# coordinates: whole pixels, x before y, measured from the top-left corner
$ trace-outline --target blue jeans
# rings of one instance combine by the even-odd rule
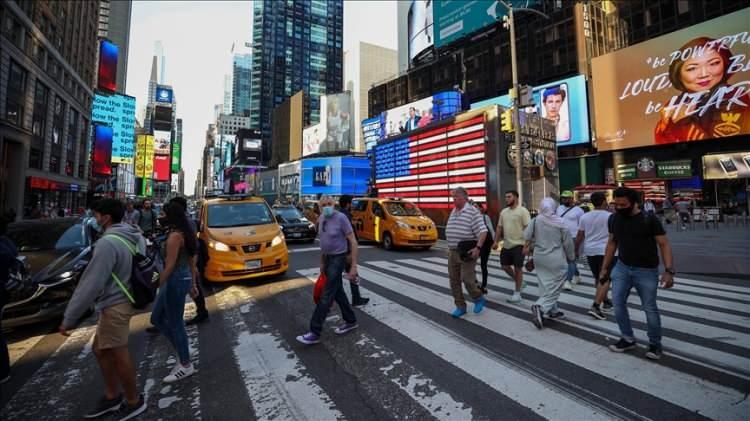
[[[346,254],[326,256],[324,262],[324,269],[327,279],[324,289],[317,304],[310,322],[310,331],[317,335],[321,334],[324,322],[334,300],[339,306],[344,320],[348,323],[356,323],[356,317],[352,308],[344,291],[342,281],[342,274],[346,266]]]
[[[641,300],[641,304],[647,320],[647,332],[650,344],[661,348],[661,324],[659,311],[657,307],[658,268],[643,268],[625,265],[622,261],[618,261],[611,273],[613,302],[616,320],[623,338],[629,341],[635,340],[631,324],[627,303],[628,297],[632,288],[635,288]]]
[[[189,267],[176,267],[166,283],[160,288],[153,307],[151,317],[151,322],[170,342],[175,349],[181,364],[186,365],[190,362],[188,339],[183,318],[185,305],[185,299],[192,286],[192,275]]]

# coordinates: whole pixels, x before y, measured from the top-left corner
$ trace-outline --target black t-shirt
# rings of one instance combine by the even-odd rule
[[[659,259],[655,237],[666,234],[661,222],[655,216],[647,216],[643,211],[634,216],[626,217],[615,214],[609,219],[609,231],[617,242],[619,255],[618,259],[627,265],[644,268],[657,268],[659,264]]]

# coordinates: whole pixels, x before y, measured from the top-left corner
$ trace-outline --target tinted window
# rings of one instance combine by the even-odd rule
[[[421,214],[420,210],[413,204],[408,202],[385,202],[385,205],[388,212],[389,213],[394,216],[420,216]]]
[[[67,218],[62,219],[43,221],[23,221],[9,225],[8,236],[21,251],[50,250],[57,248],[57,244],[60,239],[67,234],[68,230],[72,230],[75,226],[81,232],[81,225],[76,223],[77,218]]]
[[[300,219],[302,216],[296,208],[292,207],[285,207],[283,208],[275,208],[274,211],[276,214],[287,220]]]
[[[55,245],[55,249],[64,249],[78,247],[85,247],[87,243],[83,225],[81,224],[76,224],[64,232],[57,241]]]
[[[354,200],[352,203],[352,210],[355,211],[364,211],[367,209],[367,205],[368,201],[362,200],[363,201],[358,200]]]
[[[268,207],[265,203],[239,203],[235,204],[218,204],[208,206],[208,212],[207,216],[209,228],[221,228],[254,225],[261,225],[273,223],[275,220],[271,214]]]

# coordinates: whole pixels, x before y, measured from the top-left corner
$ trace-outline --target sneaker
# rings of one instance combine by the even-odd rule
[[[146,411],[147,407],[147,402],[145,396],[141,394],[138,401],[135,405],[131,406],[126,403],[123,399],[122,406],[118,412],[118,416],[120,416],[119,421],[126,421],[134,418]]]
[[[360,298],[356,300],[352,300],[352,306],[357,307],[366,305],[370,300],[369,298],[361,297]]]
[[[186,367],[179,363],[178,363],[170,374],[163,379],[163,382],[168,383],[172,383],[190,376],[195,373],[195,369],[193,364],[191,363]]]
[[[89,412],[82,417],[86,419],[90,419],[97,418],[105,414],[119,410],[123,402],[123,397],[124,396],[120,395],[112,399],[106,399],[106,397],[101,397],[94,408]]]
[[[550,319],[551,320],[560,320],[565,319],[565,315],[562,311],[556,310],[558,311],[551,311],[547,314],[546,318]]]
[[[342,335],[350,331],[358,328],[358,324],[356,322],[354,323],[345,323],[335,328],[334,332],[337,334]]]
[[[509,303],[515,304],[520,303],[522,302],[522,298],[520,294],[521,293],[513,293],[506,301]]]
[[[541,309],[542,308],[538,305],[534,304],[531,308],[533,317],[532,318],[532,322],[537,328],[541,330],[543,327],[543,317]]]
[[[186,322],[186,326],[188,326],[202,323],[209,320],[209,317],[207,313],[200,313],[202,314],[197,314],[197,315]]]
[[[661,359],[662,355],[663,355],[661,347],[653,345],[650,345],[648,350],[646,354],[646,357],[652,360],[657,360]]]
[[[296,340],[301,343],[308,345],[316,344],[320,342],[320,337],[312,332],[308,332],[308,333],[296,337]]]
[[[592,307],[588,310],[588,314],[589,314],[593,317],[600,320],[606,320],[606,316],[603,313],[600,307],[595,304],[591,306]]]
[[[623,338],[622,338],[615,344],[609,345],[609,349],[614,352],[621,353],[635,349],[637,346],[634,341],[629,341]]]
[[[603,312],[607,312],[608,313],[613,311],[613,304],[611,300],[609,299],[605,299],[600,307]]]
[[[577,285],[581,283],[581,279],[580,275],[575,275],[575,277],[573,279],[573,284],[576,285]]]
[[[527,287],[527,282],[524,280],[522,280],[521,291],[524,291]]]
[[[478,287],[479,288],[483,295],[487,295],[488,293],[488,289],[485,287],[480,287],[482,286]]]
[[[483,295],[480,298],[475,301],[474,308],[473,310],[475,314],[480,314],[486,304],[486,300]]]
[[[569,291],[573,290],[573,286],[570,281],[565,281],[563,289]]]
[[[150,326],[146,328],[146,332],[153,335],[160,334],[160,330],[155,326]]]
[[[467,312],[465,308],[457,308],[451,313],[452,317],[457,318],[459,318],[466,314]]]

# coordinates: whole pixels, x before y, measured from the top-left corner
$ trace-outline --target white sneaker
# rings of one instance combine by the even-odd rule
[[[518,293],[513,293],[507,300],[507,302],[510,303],[514,304],[522,302],[522,298],[520,294]]]
[[[163,382],[168,383],[172,383],[190,376],[195,373],[195,369],[193,364],[191,363],[186,367],[178,363],[173,370],[172,373],[167,376],[163,379]]]
[[[564,288],[564,289],[569,291],[572,290],[573,290],[573,286],[569,281],[565,281]]]

